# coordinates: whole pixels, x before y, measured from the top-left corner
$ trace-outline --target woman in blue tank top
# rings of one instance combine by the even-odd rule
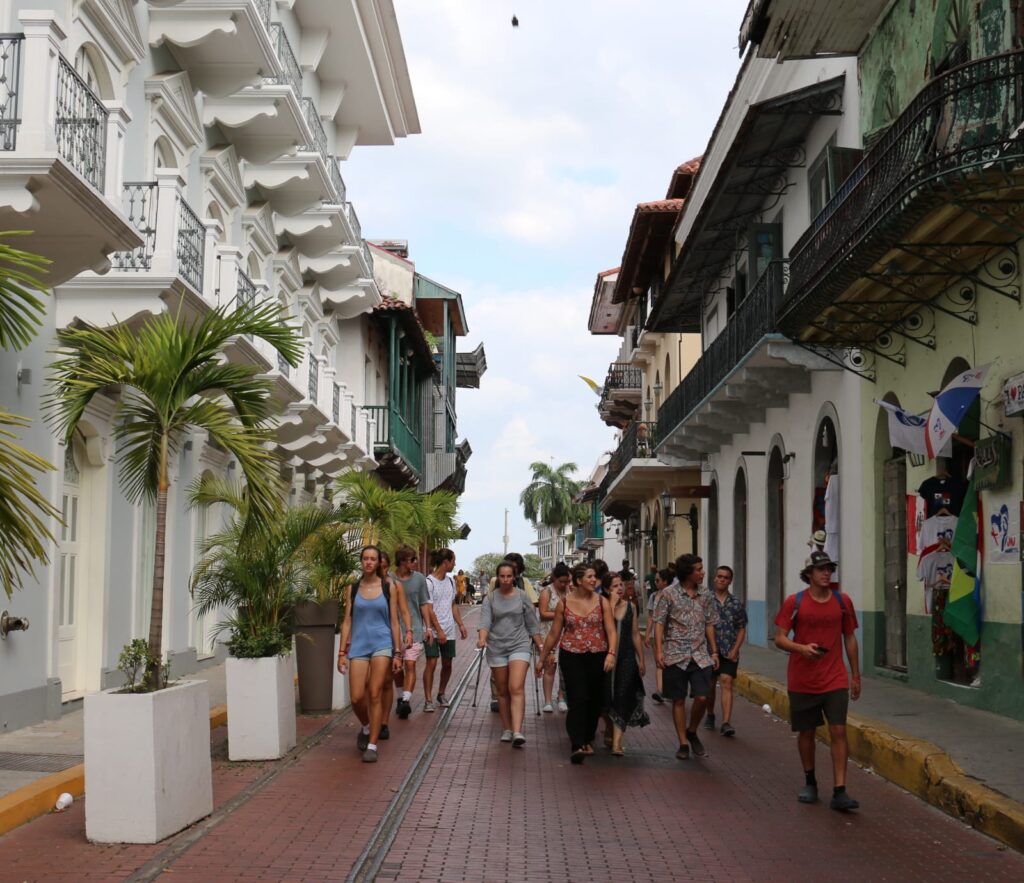
[[[351,586],[342,627],[338,663],[338,672],[345,674],[351,662],[350,693],[353,708],[362,726],[357,738],[357,747],[363,754],[363,762],[377,762],[377,745],[383,721],[383,688],[393,669],[401,666],[401,651],[396,604],[390,601],[390,585],[382,578],[380,550],[373,545],[362,548],[360,559],[362,573],[358,581]]]

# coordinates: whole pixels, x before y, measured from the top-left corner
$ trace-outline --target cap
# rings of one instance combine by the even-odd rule
[[[814,551],[806,560],[804,569],[800,573],[800,578],[805,582],[809,582],[809,577],[811,570],[820,567],[828,567],[833,573],[837,568],[837,564],[832,560],[828,554],[823,551]]]

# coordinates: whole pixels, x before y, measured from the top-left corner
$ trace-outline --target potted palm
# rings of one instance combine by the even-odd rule
[[[142,692],[111,690],[85,697],[84,746],[89,799],[86,808],[86,835],[100,842],[157,842],[212,812],[207,689],[203,680],[168,685],[163,659],[164,564],[170,467],[190,431],[205,432],[238,463],[246,482],[248,520],[270,522],[279,510],[278,462],[270,450],[272,405],[270,382],[258,376],[257,368],[225,361],[222,352],[239,335],[259,336],[275,347],[290,364],[297,365],[302,345],[277,305],[234,309],[218,308],[191,322],[167,312],[152,316],[135,326],[73,326],[58,332],[59,357],[52,367],[53,388],[46,403],[61,439],[69,444],[87,407],[95,396],[119,390],[114,427],[121,485],[126,498],[135,503],[146,497],[155,502],[156,524],[147,663]]]

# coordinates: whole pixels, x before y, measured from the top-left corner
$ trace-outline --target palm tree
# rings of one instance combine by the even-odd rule
[[[167,312],[148,318],[141,326],[71,327],[58,333],[60,358],[52,365],[54,388],[46,403],[63,441],[69,443],[93,396],[113,388],[121,390],[114,432],[118,444],[121,486],[128,501],[155,500],[156,530],[149,640],[152,659],[161,660],[167,496],[170,483],[169,465],[189,431],[201,430],[235,459],[247,481],[247,518],[269,523],[281,510],[277,459],[268,447],[272,409],[270,382],[259,377],[257,367],[226,362],[221,353],[239,335],[258,336],[272,345],[294,367],[301,356],[301,343],[294,330],[286,325],[284,311],[274,304],[228,311],[227,307],[216,308],[190,324]],[[149,682],[159,689],[159,675],[154,671]]]
[[[414,543],[425,549],[434,549],[443,547],[460,536],[460,526],[458,522],[458,498],[456,494],[446,491],[434,491],[426,494],[419,494],[412,514]]]
[[[34,563],[48,563],[47,548],[53,537],[47,525],[49,518],[60,519],[60,513],[46,498],[37,485],[37,475],[53,469],[52,465],[18,444],[15,431],[30,424],[27,419],[0,409],[0,579],[9,598],[24,575],[34,576]],[[44,287],[37,277],[45,271],[47,259],[16,249],[5,243],[0,243],[0,348],[20,350],[27,346],[39,329],[45,310],[44,302],[31,291],[41,292]],[[0,236],[27,235],[23,232],[9,232]]]
[[[342,519],[357,533],[360,545],[379,545],[389,549],[410,541],[414,526],[413,514],[419,494],[413,489],[393,489],[384,485],[370,473],[352,470],[341,474],[335,482],[335,492]]]
[[[533,475],[530,482],[519,495],[524,516],[534,524],[550,528],[552,538],[552,557],[556,554],[558,533],[567,524],[573,524],[579,519],[581,506],[573,501],[582,488],[582,482],[571,478],[578,468],[576,464],[569,462],[553,467],[541,461],[537,461],[529,465]]]

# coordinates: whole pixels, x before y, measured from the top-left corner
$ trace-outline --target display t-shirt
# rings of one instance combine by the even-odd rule
[[[815,601],[809,589],[805,591],[795,623],[793,617],[796,599],[796,594],[786,597],[775,620],[775,625],[789,633],[792,629],[794,642],[802,644],[815,644],[828,649],[817,659],[806,659],[797,652],[790,652],[787,674],[788,690],[792,692],[819,694],[849,687],[848,673],[843,654],[843,636],[852,634],[859,627],[852,601],[845,593],[830,592],[830,596],[823,602]],[[838,601],[837,594],[842,596],[842,607]]]
[[[426,577],[430,599],[439,625],[448,640],[453,640],[457,637],[454,616],[452,607],[456,597],[456,590],[454,581],[450,575],[441,580],[431,574]]]
[[[944,550],[936,550],[922,557],[919,562],[917,570],[917,578],[923,582],[927,588],[940,585],[948,586],[951,581],[953,570],[953,557],[950,551]]]
[[[932,516],[945,507],[952,516],[959,516],[967,489],[966,483],[958,479],[948,476],[934,476],[924,481],[918,489],[918,493],[925,501],[925,513],[928,518]]]
[[[932,552],[936,551],[940,543],[944,541],[948,545],[952,544],[958,518],[951,515],[935,515],[924,520],[921,525],[920,542],[921,555],[922,559]]]
[[[414,643],[424,643],[424,624],[421,611],[421,607],[426,604],[432,604],[426,580],[422,573],[412,571],[407,579],[401,581],[406,595],[411,621]]]

